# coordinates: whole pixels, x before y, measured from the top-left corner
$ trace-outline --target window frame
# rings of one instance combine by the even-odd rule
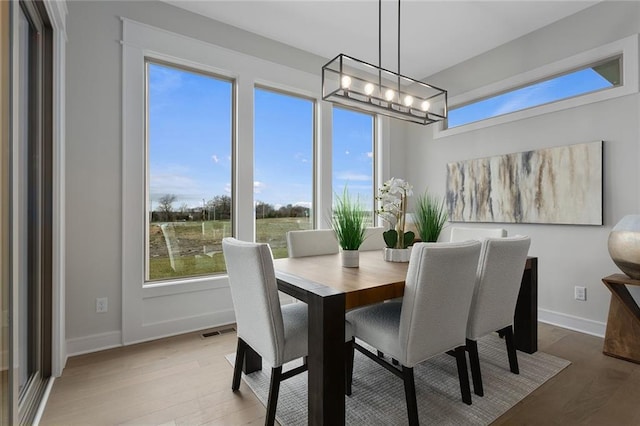
[[[231,139],[230,143],[231,161],[230,179],[231,185],[231,202],[232,206],[230,222],[232,235],[235,235],[234,201],[233,197],[235,185],[234,172],[235,158],[236,130],[236,89],[237,83],[235,78],[220,74],[214,71],[165,59],[158,59],[152,55],[144,55],[144,62],[144,133],[144,160],[145,165],[144,182],[144,216],[145,224],[144,231],[145,235],[144,271],[144,286],[151,286],[168,282],[179,285],[183,281],[205,277],[213,277],[221,275],[226,275],[226,271],[187,276],[179,278],[164,278],[151,280],[149,275],[150,259],[149,243],[150,209],[149,201],[150,195],[150,174],[149,157],[150,153],[149,128],[150,121],[149,116],[149,65],[154,64],[208,77],[227,82],[231,84]]]
[[[556,77],[600,63],[621,56],[621,81],[619,85],[611,88],[599,90],[532,107],[446,129],[444,122],[434,129],[434,139],[450,136],[554,112],[628,95],[638,92],[638,33],[630,36],[540,67],[450,98],[449,105],[463,106]]]

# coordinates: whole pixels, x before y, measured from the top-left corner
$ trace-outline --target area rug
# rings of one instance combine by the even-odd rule
[[[449,425],[488,425],[541,385],[569,365],[569,361],[541,352],[529,354],[518,351],[520,375],[510,373],[504,341],[495,335],[488,335],[478,341],[485,396],[480,397],[472,393],[473,404],[469,406],[461,401],[455,358],[445,354],[435,357],[414,368],[420,422],[424,424]],[[347,425],[400,425],[408,423],[403,381],[356,351],[355,356],[352,395],[345,400]],[[307,373],[302,373],[281,383],[276,419],[282,426],[307,425]],[[243,375],[244,384],[248,385],[262,403],[266,405],[270,376],[270,367],[263,362],[263,369],[248,375]],[[284,370],[300,365],[299,360],[285,365]],[[225,358],[233,365],[235,354],[229,354]]]

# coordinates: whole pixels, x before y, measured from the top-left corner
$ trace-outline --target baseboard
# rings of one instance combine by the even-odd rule
[[[122,346],[122,335],[121,331],[114,331],[76,338],[67,339],[66,343],[67,347],[67,357],[79,355],[109,349],[116,347]]]
[[[606,329],[606,323],[587,319],[563,313],[542,309],[538,309],[538,321],[549,324],[572,330],[599,337],[604,337]]]
[[[145,329],[140,332],[141,335],[130,340],[123,344],[123,336],[121,331],[116,331],[69,339],[66,341],[67,349],[67,358],[70,357],[104,350],[173,336],[235,323],[235,315],[233,309],[212,314],[145,324]]]
[[[178,320],[176,319],[152,323],[145,324],[144,336],[132,339],[126,342],[125,345],[135,344],[174,336],[199,331],[220,327],[235,323],[235,312],[231,309],[225,311],[221,311],[210,314],[185,318]]]

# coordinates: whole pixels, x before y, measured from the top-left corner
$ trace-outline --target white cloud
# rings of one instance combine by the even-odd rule
[[[214,163],[219,163],[219,161],[220,161],[218,156],[214,154],[213,156],[212,154],[212,159]]]
[[[254,181],[254,186],[253,184],[255,194],[260,194],[265,187],[266,189],[266,185],[262,182],[258,181]]]
[[[353,181],[371,181],[372,177],[371,175],[355,173],[350,171],[344,171],[342,172],[337,172],[336,174],[336,178],[340,180]]]
[[[303,163],[307,163],[308,161],[308,160],[304,154],[300,153],[296,153],[295,155],[294,153],[294,159],[295,159]]]
[[[349,155],[350,153],[350,151],[349,150],[345,150],[345,155]]]
[[[373,152],[367,152],[366,155],[368,158],[373,158]]]
[[[293,203],[294,206],[298,206],[307,208],[311,208],[312,206],[312,202],[308,201],[300,201]]]
[[[153,77],[150,82],[151,90],[157,94],[175,90],[182,86],[182,75],[183,71],[175,70],[162,67],[154,67]]]

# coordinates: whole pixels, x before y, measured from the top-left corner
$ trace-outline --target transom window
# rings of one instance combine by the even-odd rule
[[[450,109],[448,115],[448,129],[479,121],[566,99],[620,86],[622,82],[622,56],[617,56],[575,70],[516,88],[497,95],[478,100]]]
[[[221,246],[222,238],[232,235],[231,212],[233,93],[233,82],[208,73],[163,63],[146,61],[147,171],[146,175],[147,213],[146,277],[148,281],[189,277],[226,271]]]

